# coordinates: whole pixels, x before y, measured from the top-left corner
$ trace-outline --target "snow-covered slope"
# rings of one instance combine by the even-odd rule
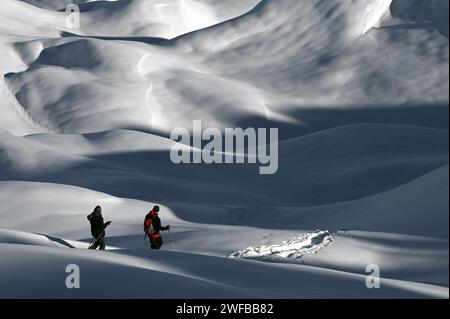
[[[367,1],[346,2],[322,1],[303,2],[283,0],[279,1],[264,1],[248,14],[153,47],[138,41],[108,41],[89,38],[73,38],[42,40],[38,46],[35,41],[17,45],[19,52],[27,52],[39,46],[42,50],[33,54],[36,59],[23,59],[29,66],[24,72],[8,74],[7,82],[17,99],[31,117],[57,131],[68,133],[82,133],[119,128],[153,129],[166,132],[175,127],[189,127],[194,119],[201,119],[205,124],[221,128],[238,125],[244,121],[256,123],[262,119],[269,122],[301,122],[298,111],[313,107],[348,107],[359,108],[363,105],[378,107],[402,105],[445,104],[448,100],[448,71],[440,66],[448,61],[448,38],[424,28],[409,29],[399,40],[399,30],[395,27],[388,27],[381,32],[364,31],[373,24],[366,21],[365,16],[379,15],[368,10]],[[39,90],[46,90],[46,95],[34,98]],[[124,5],[129,2],[110,2],[115,6]],[[95,19],[108,25],[108,18]]]
[[[0,163],[0,297],[154,297],[141,278],[150,278],[160,297],[272,297],[279,298],[324,297],[448,297],[448,100],[449,92],[448,1],[392,0],[159,0],[80,1],[80,30],[66,26],[65,1],[3,0],[0,15]],[[279,127],[279,169],[276,175],[262,176],[255,165],[174,165],[168,153],[176,143],[167,137],[175,127],[192,128],[192,120],[202,120],[203,128],[254,127]],[[142,220],[155,203],[160,204],[163,223],[173,225],[175,252],[166,233],[164,251],[150,251],[143,240]],[[107,237],[108,253],[85,250],[91,239],[86,216],[95,205],[102,205],[106,219],[113,219]],[[65,289],[65,266],[74,262],[83,269],[82,290]],[[380,265],[383,289],[369,290],[365,285],[368,264]],[[29,259],[33,259],[33,271],[27,271]],[[102,280],[113,275],[116,281]]]
[[[313,242],[319,252],[314,255],[305,255],[302,260],[303,265],[266,264],[238,259],[230,261],[223,257],[226,252],[232,252],[242,247],[242,243],[273,245],[299,234],[301,230],[281,230],[207,224],[192,224],[176,218],[168,207],[162,207],[164,220],[172,224],[175,231],[176,253],[169,244],[163,252],[151,252],[147,250],[141,236],[139,218],[151,203],[116,198],[82,189],[53,184],[35,184],[27,182],[2,182],[0,188],[2,203],[19,191],[25,200],[6,205],[1,216],[4,227],[32,232],[37,229],[54,236],[44,236],[0,230],[2,258],[2,270],[9,275],[2,278],[2,296],[11,297],[121,297],[152,296],[148,289],[137,289],[137,282],[150,277],[155,287],[161,288],[161,297],[333,297],[336,292],[330,288],[338,284],[346,288],[338,294],[343,297],[366,297],[364,270],[367,262],[376,263],[387,273],[382,281],[383,291],[371,293],[371,297],[448,297],[448,254],[448,241],[424,237],[352,231],[335,235],[334,241],[323,248],[323,241]],[[84,250],[90,240],[85,218],[92,202],[101,204],[107,212],[104,217],[114,219],[110,231],[112,235],[108,240],[112,252],[104,254]],[[64,281],[64,273],[55,276],[49,275],[65,268],[68,263],[75,263],[83,269],[82,291],[70,291],[60,284]],[[16,276],[22,278],[26,265],[24,258],[33,258],[33,276],[27,277],[35,288],[31,290],[15,285]],[[117,281],[92,281],[93,276],[111,276],[118,277]],[[90,288],[95,283],[100,283],[108,291],[106,295]],[[406,221],[406,217],[397,224],[400,231]],[[357,251],[361,251],[357,260],[349,259]],[[260,276],[272,278],[262,285]],[[421,246],[420,255],[413,248]],[[78,241],[65,239],[77,237]],[[11,265],[17,265],[12,272]],[[274,289],[267,290],[267,284]],[[387,210],[383,216],[391,214]]]
[[[153,37],[170,38],[196,30],[204,28],[241,15],[251,10],[261,0],[233,1],[220,2],[207,0],[160,0],[156,1],[140,0],[123,0],[119,1],[113,0],[100,1],[86,0],[19,0],[41,8],[56,11],[74,11],[69,5],[77,4],[82,16],[79,33],[97,36],[110,36]]]

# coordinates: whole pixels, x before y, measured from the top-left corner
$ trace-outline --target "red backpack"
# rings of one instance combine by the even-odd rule
[[[144,226],[145,239],[148,235],[150,237],[152,229],[152,222],[153,218],[158,214],[152,210],[146,215],[143,226]]]

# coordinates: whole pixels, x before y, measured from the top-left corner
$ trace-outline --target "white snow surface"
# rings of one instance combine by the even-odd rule
[[[0,298],[416,298],[449,298],[449,218],[448,113],[449,81],[448,0],[159,0],[77,1],[81,10],[79,30],[67,27],[65,6],[73,1],[3,0],[0,16],[0,162]],[[192,120],[202,120],[203,127],[279,127],[279,172],[272,176],[261,176],[253,165],[174,165],[168,154],[174,143],[168,136],[175,127],[192,128]],[[168,232],[163,233],[164,245],[161,251],[151,251],[143,238],[142,221],[154,204],[160,204],[162,223],[172,225],[173,247]],[[105,219],[114,221],[107,231],[107,252],[87,250],[91,239],[87,216],[96,205],[102,205]],[[79,264],[81,272],[81,289],[66,289],[66,265]],[[376,263],[381,269],[381,289],[366,289],[366,266]]]

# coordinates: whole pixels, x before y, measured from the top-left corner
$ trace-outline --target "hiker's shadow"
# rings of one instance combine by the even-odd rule
[[[112,247],[115,249],[136,249],[149,248],[149,242],[148,238],[144,240],[144,235],[117,236],[112,237],[106,236],[105,242],[107,247]],[[88,238],[86,239],[82,239],[79,241],[89,244],[91,243],[92,239]]]
[[[77,248],[72,245],[64,240],[60,238],[54,237],[48,235],[42,234],[37,234],[46,237],[49,241],[60,244],[69,248]]]

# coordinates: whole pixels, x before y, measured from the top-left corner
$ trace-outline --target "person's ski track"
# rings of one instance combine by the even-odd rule
[[[150,113],[151,114],[150,127],[153,128],[153,124],[154,118],[153,113],[153,109],[150,105],[148,101],[153,89],[153,83],[142,70],[142,63],[151,55],[149,54],[145,54],[140,60],[138,64],[138,73],[142,76],[146,78],[148,82],[148,87],[145,94],[145,100],[144,102],[147,109]]]
[[[32,116],[19,102],[8,87],[4,79],[2,79],[0,83],[0,94],[5,97],[7,101],[9,101],[8,105],[12,105],[15,112],[24,120],[27,125],[36,130],[36,133],[51,133],[58,134],[55,130],[48,127],[34,118]]]

